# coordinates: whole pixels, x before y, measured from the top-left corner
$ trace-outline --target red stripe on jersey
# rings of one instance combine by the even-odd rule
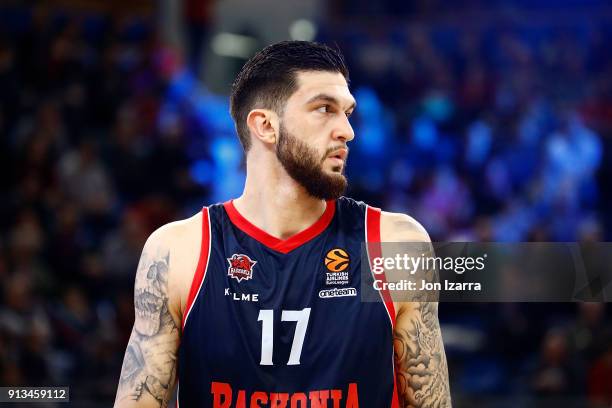
[[[381,209],[368,206],[366,210],[366,246],[368,253],[368,257],[371,269],[373,267],[372,262],[374,258],[382,256],[382,250],[381,245],[372,245],[381,242],[380,223],[381,225]],[[379,291],[382,297],[384,304],[389,316],[391,324],[392,335],[395,327],[395,308],[389,292],[386,288]],[[398,396],[395,372],[395,366],[394,355],[392,355],[393,377],[394,386],[393,387],[393,394],[391,408],[399,408],[399,400]],[[386,283],[386,278],[384,272],[377,277],[382,281]]]
[[[235,226],[254,239],[266,246],[276,251],[286,254],[309,241],[324,231],[331,222],[335,213],[336,204],[334,199],[327,201],[326,209],[320,218],[314,224],[302,231],[284,240],[273,236],[253,224],[240,214],[233,204],[233,199],[224,203],[224,207],[231,221]]]
[[[202,233],[200,254],[197,267],[193,278],[186,304],[182,324],[182,329],[184,329],[188,316],[201,289],[206,273],[210,256],[211,239],[210,234],[210,226],[209,211],[207,207],[204,207],[202,211]]]
[[[366,218],[367,244],[370,263],[372,268],[372,259],[383,256],[382,255],[381,245],[373,245],[370,243],[380,243],[381,241],[380,229],[381,211],[380,209],[368,206]],[[388,290],[383,288],[380,292],[390,317],[393,329],[395,326],[395,310],[392,299]],[[378,276],[381,281],[386,282],[386,278],[384,272]]]

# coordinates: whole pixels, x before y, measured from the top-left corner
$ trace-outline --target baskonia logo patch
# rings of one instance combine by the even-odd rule
[[[326,254],[324,262],[328,272],[326,272],[326,285],[348,285],[350,278],[349,274],[350,258],[347,252],[341,248],[334,248]]]
[[[243,254],[233,254],[231,258],[226,258],[229,264],[228,271],[228,276],[237,279],[239,283],[243,280],[248,280],[252,279],[253,273],[253,269],[257,261],[253,260],[248,256]]]

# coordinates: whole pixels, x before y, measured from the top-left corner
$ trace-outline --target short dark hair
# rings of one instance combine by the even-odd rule
[[[235,123],[238,135],[245,152],[249,150],[251,143],[249,131],[245,121],[251,109],[271,109],[281,115],[286,101],[296,90],[297,85],[296,74],[301,71],[325,71],[342,73],[348,83],[348,70],[345,64],[343,56],[340,51],[319,43],[306,41],[284,41],[267,46],[247,61],[237,76],[232,86],[230,101],[230,111]]]

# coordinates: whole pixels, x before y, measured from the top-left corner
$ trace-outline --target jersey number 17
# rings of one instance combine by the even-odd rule
[[[281,321],[293,321],[297,322],[291,349],[289,359],[287,365],[299,365],[302,350],[309,319],[311,308],[305,308],[301,310],[283,310],[281,314]],[[262,321],[262,331],[261,358],[260,365],[273,365],[272,357],[273,355],[274,331],[274,310],[270,309],[264,309],[259,311],[258,321]]]

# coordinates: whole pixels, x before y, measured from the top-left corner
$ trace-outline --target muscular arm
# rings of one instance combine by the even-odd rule
[[[401,406],[419,408],[441,408],[451,407],[451,402],[447,363],[438,318],[438,303],[436,293],[419,293],[410,295],[411,301],[400,302],[395,296],[394,299],[397,312],[394,334],[394,345],[397,387]],[[414,245],[414,256],[418,256],[424,246],[432,251],[429,237],[424,229],[413,219],[402,214],[383,213],[381,221],[381,239],[386,242],[414,242],[423,243]],[[430,282],[438,281],[437,270],[419,271],[424,280]],[[411,246],[405,246],[410,250]]]
[[[403,407],[451,407],[447,364],[438,321],[438,304],[434,302],[413,302],[404,304],[398,313],[394,335],[394,344],[398,393]]]
[[[138,408],[166,407],[172,395],[175,381],[177,353],[179,342],[179,320],[173,312],[168,281],[171,262],[169,250],[162,245],[159,237],[154,233],[148,240],[141,257],[136,274],[134,299],[135,309],[135,322],[126,351],[121,372],[114,408],[140,407]]]

